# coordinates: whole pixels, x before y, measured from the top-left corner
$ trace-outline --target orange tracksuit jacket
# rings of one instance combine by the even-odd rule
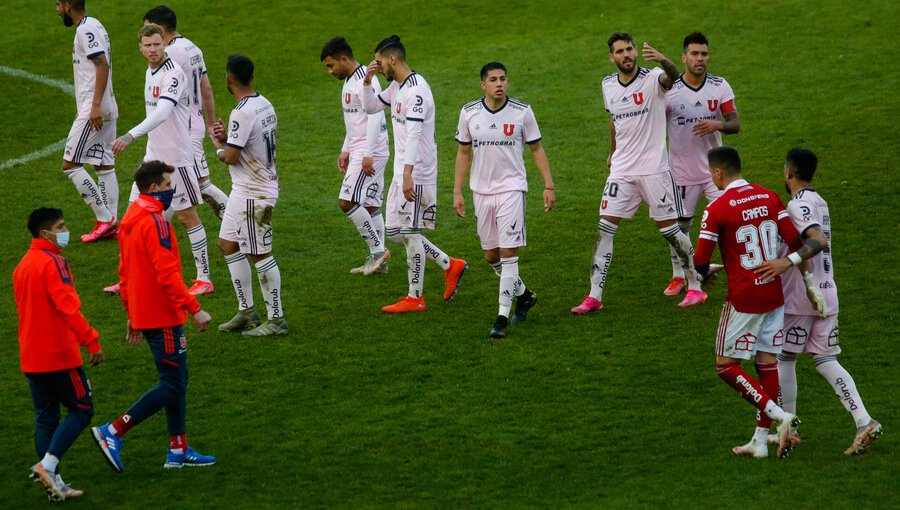
[[[142,194],[131,204],[121,221],[119,234],[120,256],[119,272],[120,282],[120,295],[133,329],[155,329],[183,325],[187,318],[186,312],[193,314],[202,308],[196,298],[189,294],[183,280],[177,240],[169,222],[162,217],[162,204],[152,197]]]
[[[80,311],[81,303],[74,286],[74,282],[66,260],[60,255],[61,249],[49,241],[42,239],[33,239],[30,248],[13,272],[14,293],[19,319],[18,335],[19,339],[21,368],[24,373],[36,373],[60,371],[82,366],[83,362],[79,345],[86,346],[91,355],[100,350],[99,333],[90,326]]]

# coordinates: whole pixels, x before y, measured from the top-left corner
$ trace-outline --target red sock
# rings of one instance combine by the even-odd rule
[[[767,395],[778,395],[779,391],[779,386],[778,365],[776,361],[772,363],[756,363],[755,367],[762,387]],[[758,410],[757,415],[757,427],[768,428],[772,425],[772,420],[764,413]]]
[[[185,433],[180,435],[170,435],[170,450],[178,450],[180,449],[182,453],[186,452],[187,444],[186,437]]]
[[[112,424],[116,431],[116,437],[122,437],[134,426],[134,422],[130,415],[125,414],[116,420]]]
[[[760,383],[742,369],[739,363],[731,363],[729,364],[717,365],[717,373],[723,380],[739,392],[743,398],[755,406],[758,410],[763,411],[768,403],[771,399]],[[777,371],[775,376],[777,382]]]

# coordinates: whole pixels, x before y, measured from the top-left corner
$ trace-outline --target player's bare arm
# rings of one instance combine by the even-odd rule
[[[612,156],[615,151],[616,147],[616,136],[615,123],[611,118],[610,123],[610,141],[611,145],[607,162],[607,168],[611,167],[611,160]]]
[[[669,89],[679,77],[679,73],[677,68],[674,63],[658,51],[645,42],[642,49],[642,57],[646,60],[658,62],[666,74],[659,77],[659,82],[664,88]]]
[[[226,164],[231,165],[236,164],[239,160],[241,151],[237,148],[226,145],[223,149],[217,149],[217,156],[219,160]]]
[[[757,267],[754,272],[758,274],[763,278],[773,278],[783,273],[792,267],[806,261],[822,251],[828,246],[828,242],[819,226],[809,227],[803,234],[804,240],[804,245],[795,252],[786,257],[766,262]],[[794,257],[795,253],[799,259]]]
[[[124,151],[133,140],[133,136],[127,133],[120,137],[115,140],[112,145],[112,150],[115,155],[119,155],[124,152]]]
[[[103,53],[91,59],[95,67],[95,84],[94,93],[89,120],[89,123],[93,129],[100,130],[102,126],[102,112],[101,107],[102,101],[108,81],[110,66],[105,54]]]
[[[212,141],[214,145],[217,149],[224,149],[227,136],[226,130],[223,122],[220,117],[216,122],[214,122],[210,131],[210,136]]]
[[[213,90],[209,81],[208,76],[205,72],[200,79],[200,87],[202,111],[208,132],[211,138],[214,124],[216,119],[215,114],[215,107]]]
[[[737,134],[740,129],[740,119],[737,111],[731,111],[724,115],[723,120],[703,120],[696,123],[692,129],[692,133],[697,136],[704,136],[718,132],[725,134]]]
[[[380,61],[374,59],[367,67],[365,76],[363,80],[363,85],[367,87],[371,85],[372,80],[374,76],[380,69]]]
[[[471,160],[471,152],[472,154],[471,144],[459,144],[458,149],[455,167],[454,192],[454,196],[453,205],[456,215],[461,218],[465,218],[465,202],[462,190],[468,171]]]
[[[338,169],[341,173],[345,173],[349,167],[349,160],[350,156],[349,152],[344,151],[340,153],[337,161],[337,165]]]
[[[403,194],[407,201],[414,201],[417,197],[415,192],[413,176],[412,175],[414,166],[409,164],[404,165],[402,188]]]
[[[539,141],[529,145],[534,162],[540,173],[544,182],[543,200],[544,212],[549,212],[555,207],[555,186],[553,181],[547,156],[542,144]]]
[[[368,176],[372,176],[375,174],[374,159],[372,156],[364,156],[362,162],[362,170],[364,174]]]

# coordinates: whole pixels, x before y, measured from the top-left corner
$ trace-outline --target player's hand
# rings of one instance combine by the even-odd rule
[[[770,280],[783,273],[793,266],[790,260],[786,258],[781,258],[770,261],[768,261],[758,266],[753,271],[760,276],[758,277],[763,280]]]
[[[704,277],[698,273],[698,279],[700,280],[701,288],[704,292],[714,287],[718,279],[718,272],[708,272]]]
[[[824,295],[818,285],[818,283],[812,273],[805,273],[803,277],[806,288],[806,292],[807,296],[814,308],[818,311],[821,318],[825,318],[827,313],[826,305]]]
[[[652,47],[645,41],[642,48],[642,56],[645,60],[657,62],[661,62],[668,59],[664,55]]]
[[[211,132],[211,136],[220,143],[224,144],[227,138],[225,126],[221,118],[220,118],[213,124],[213,128]]]
[[[201,309],[192,316],[193,320],[198,327],[199,331],[205,331],[212,319],[211,315],[207,312]]]
[[[129,320],[127,327],[126,339],[130,345],[135,346],[139,345],[144,338],[142,331],[131,328]]]
[[[694,125],[692,129],[692,133],[696,136],[705,136],[716,132],[722,129],[723,125],[723,122],[715,120],[701,120]]]
[[[337,160],[337,167],[341,173],[346,173],[349,166],[349,152],[341,152]]]
[[[129,134],[126,133],[114,141],[112,145],[112,150],[115,155],[121,154],[133,140],[133,137]]]
[[[403,176],[402,190],[405,197],[407,201],[411,202],[416,200],[416,195],[414,187],[414,183],[413,178],[411,174],[405,172]]]
[[[103,117],[100,105],[92,105],[89,118],[89,123],[91,127],[95,130],[99,131],[102,127],[103,123],[102,117]]]
[[[372,176],[375,174],[374,159],[373,157],[364,157],[362,161],[362,170],[364,174],[368,176]]]
[[[367,67],[365,76],[363,81],[364,85],[370,85],[373,78],[376,73],[380,71],[380,61],[374,59]]]
[[[456,215],[461,218],[465,218],[465,201],[463,196],[461,192],[454,192],[453,207]]]
[[[554,209],[555,203],[555,190],[551,189],[545,188],[543,192],[543,196],[544,212],[549,212]]]
[[[96,366],[102,363],[105,359],[103,351],[101,349],[91,355],[89,363],[90,366]]]

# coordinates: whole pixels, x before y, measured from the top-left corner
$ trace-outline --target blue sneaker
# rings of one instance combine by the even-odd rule
[[[211,466],[216,463],[216,458],[212,456],[202,454],[193,450],[189,445],[185,453],[179,454],[168,451],[164,468],[172,468]]]
[[[124,466],[120,457],[121,450],[123,443],[123,439],[108,433],[109,421],[99,427],[92,427],[92,433],[101,451],[113,469],[118,472],[123,472]]]

